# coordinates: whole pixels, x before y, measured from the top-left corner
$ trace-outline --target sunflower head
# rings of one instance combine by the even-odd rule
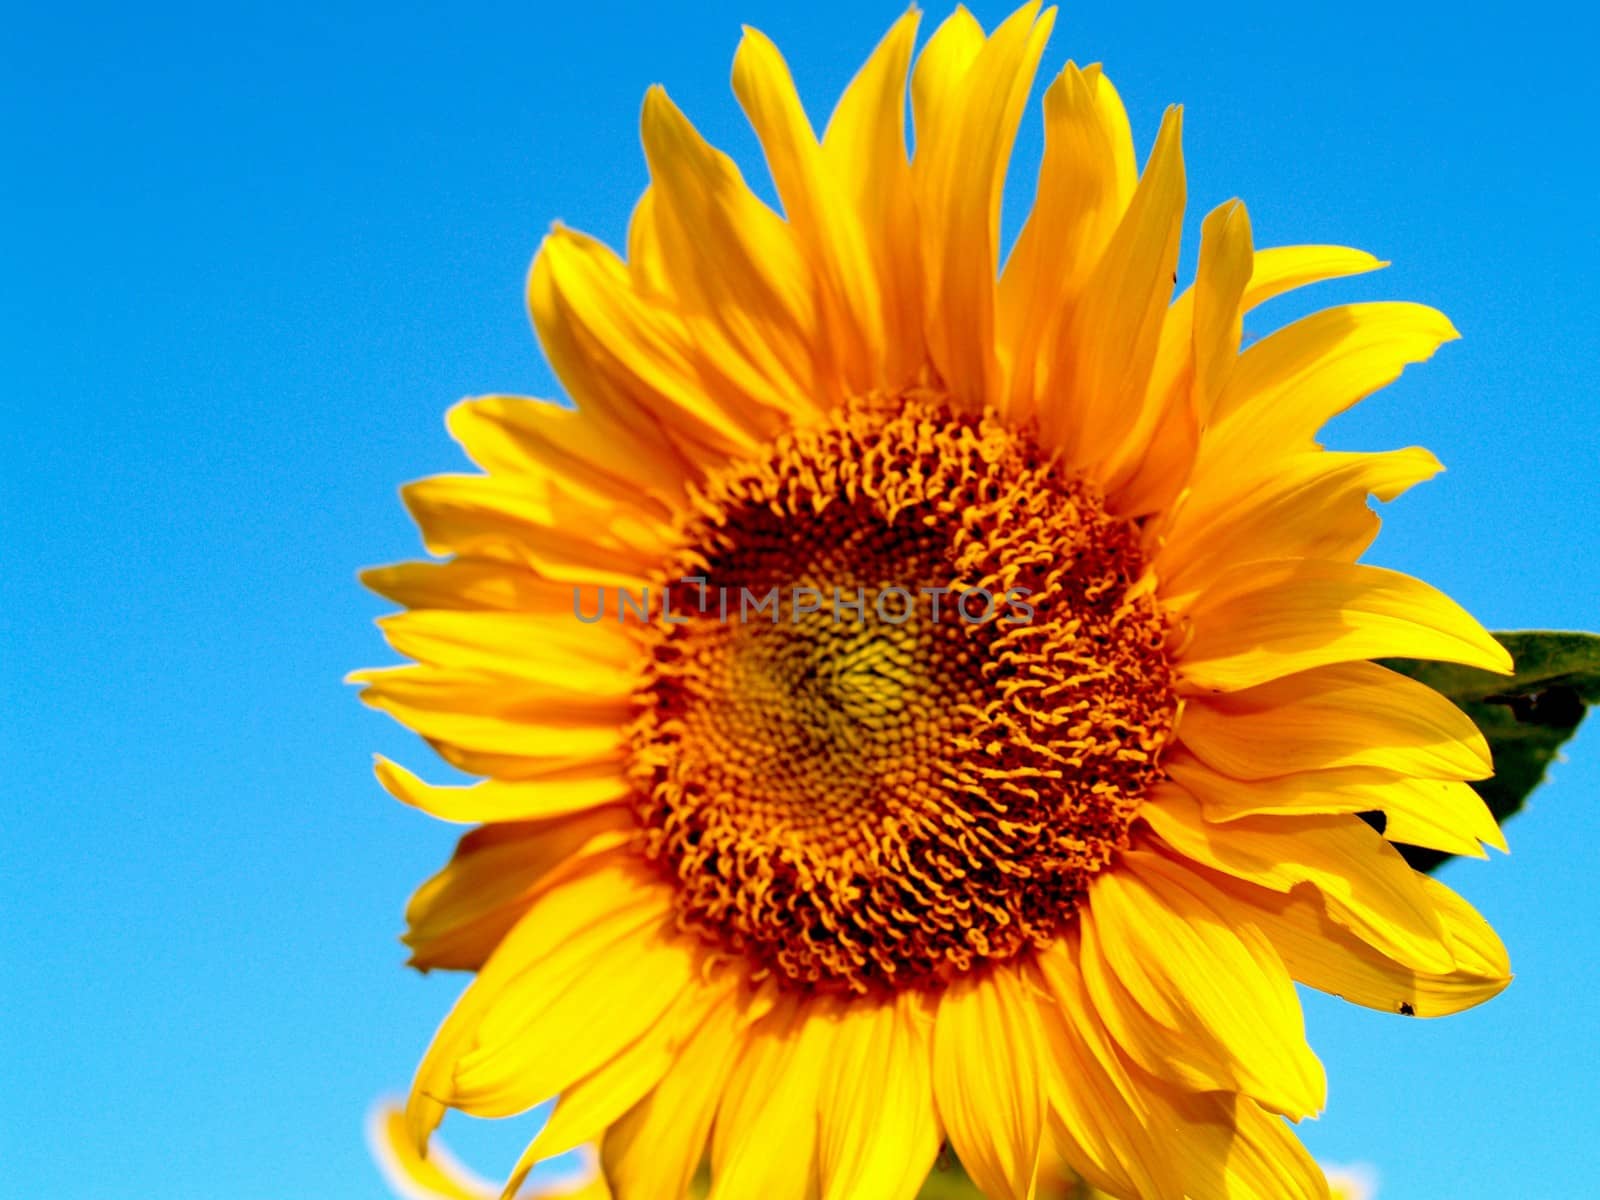
[[[1316,245],[1257,251],[1244,205],[1228,200],[1203,221],[1195,282],[1174,294],[1185,193],[1178,110],[1167,112],[1141,173],[1122,103],[1099,67],[1065,66],[1044,89],[1045,146],[1033,209],[1000,266],[999,204],[1008,157],[1054,14],[1028,5],[988,34],[959,8],[912,59],[918,14],[899,19],[816,135],[772,43],[747,31],[733,85],[764,147],[783,212],[765,206],[658,88],[645,97],[642,133],[652,180],[634,215],[625,257],[565,227],[545,239],[528,280],[534,326],[575,407],[497,395],[462,402],[449,424],[483,473],[429,478],[404,493],[435,561],[375,569],[367,582],[405,609],[382,624],[408,666],[360,673],[366,701],[399,717],[478,783],[436,788],[385,762],[379,776],[406,803],[475,827],[407,910],[414,964],[477,972],[421,1064],[405,1122],[418,1151],[447,1108],[501,1117],[562,1097],[521,1166],[593,1139],[619,1200],[681,1197],[708,1156],[712,1197],[910,1197],[946,1142],[987,1195],[1026,1197],[1052,1162],[1116,1197],[1326,1197],[1328,1184],[1283,1124],[1321,1108],[1323,1073],[1305,1043],[1294,979],[1391,1012],[1438,1015],[1487,999],[1509,979],[1503,947],[1465,901],[1407,866],[1393,842],[1478,854],[1500,834],[1468,783],[1491,769],[1482,737],[1445,699],[1373,660],[1427,657],[1505,671],[1506,652],[1459,606],[1415,579],[1359,563],[1379,524],[1372,508],[1439,470],[1428,452],[1329,453],[1320,426],[1456,335],[1446,318],[1417,304],[1355,303],[1317,313],[1240,349],[1244,313],[1291,288],[1383,265],[1359,251]]]

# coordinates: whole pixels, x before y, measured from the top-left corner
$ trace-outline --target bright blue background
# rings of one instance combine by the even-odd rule
[[[755,176],[760,162],[725,82],[741,19],[760,25],[784,47],[818,118],[895,15],[897,4],[538,5],[111,5],[62,1],[9,11],[0,84],[7,161],[0,204],[7,390],[0,474],[4,808],[0,872],[4,927],[2,1193],[20,1196],[366,1198],[384,1195],[361,1146],[361,1115],[376,1092],[401,1086],[459,980],[408,975],[395,940],[403,897],[448,852],[451,832],[387,801],[367,772],[373,749],[428,768],[422,745],[359,705],[339,681],[348,669],[387,660],[354,569],[418,551],[394,492],[401,480],[461,466],[439,418],[459,395],[494,390],[555,393],[521,311],[521,278],[543,228],[559,217],[616,241],[644,177],[635,124],[643,88],[656,79]],[[1340,446],[1430,445],[1451,472],[1397,505],[1377,558],[1443,585],[1494,627],[1597,626],[1597,368],[1593,33],[1578,10],[1362,2],[1334,5],[1080,4],[1064,12],[1047,64],[1103,59],[1128,101],[1143,154],[1166,102],[1186,102],[1192,235],[1204,210],[1237,193],[1251,204],[1259,244],[1338,240],[1395,260],[1386,274],[1319,289],[1314,303],[1397,295],[1443,306],[1467,336],[1337,428]],[[1493,1005],[1446,1022],[1405,1021],[1313,998],[1307,1020],[1332,1077],[1331,1113],[1305,1132],[1320,1157],[1376,1163],[1386,1200],[1571,1197],[1595,1190],[1599,727],[1511,828],[1512,857],[1446,871],[1505,934],[1520,977]],[[515,1142],[452,1124],[457,1142],[499,1173]],[[1253,318],[1258,333],[1310,304],[1284,301]],[[1039,154],[1036,107],[1018,148],[1025,165]]]

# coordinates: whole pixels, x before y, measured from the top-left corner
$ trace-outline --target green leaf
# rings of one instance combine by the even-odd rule
[[[1539,786],[1562,745],[1574,734],[1590,705],[1600,703],[1600,635],[1578,632],[1526,631],[1494,634],[1513,656],[1516,672],[1510,678],[1452,664],[1394,661],[1385,664],[1422,681],[1450,698],[1469,715],[1486,737],[1495,761],[1495,777],[1472,784],[1500,822],[1521,810],[1531,792]],[[1426,848],[1400,847],[1409,861],[1420,870],[1432,870],[1452,856]]]

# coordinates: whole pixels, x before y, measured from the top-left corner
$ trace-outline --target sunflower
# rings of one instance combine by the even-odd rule
[[[406,666],[357,673],[365,701],[401,720],[477,783],[438,787],[380,759],[381,782],[407,805],[474,827],[407,910],[412,965],[476,972],[420,1063],[405,1118],[418,1153],[448,1109],[497,1118],[560,1099],[509,1180],[513,1191],[533,1162],[593,1140],[619,1200],[672,1200],[708,1161],[714,1200],[911,1197],[946,1143],[989,1197],[1028,1197],[1041,1163],[1059,1157],[1091,1185],[1118,1197],[1326,1197],[1328,1183],[1287,1126],[1323,1107],[1325,1075],[1305,1040],[1294,980],[1388,1012],[1438,1016],[1494,996],[1510,979],[1503,946],[1460,896],[1409,868],[1394,842],[1481,855],[1501,834],[1467,782],[1492,771],[1485,740],[1447,700],[1373,660],[1430,658],[1508,672],[1505,650],[1457,604],[1418,580],[1356,561],[1378,532],[1369,498],[1390,499],[1440,469],[1428,451],[1325,452],[1319,427],[1457,335],[1442,314],[1410,303],[1331,307],[1241,348],[1243,314],[1286,290],[1384,265],[1364,252],[1325,245],[1256,250],[1244,205],[1229,200],[1203,221],[1194,285],[1173,296],[1185,191],[1178,109],[1168,110],[1141,174],[1120,98],[1098,66],[1067,66],[1044,91],[1045,146],[1033,209],[1000,269],[999,211],[1005,165],[1054,15],[1029,4],[989,33],[959,8],[911,61],[918,14],[896,21],[816,137],[776,47],[748,30],[736,55],[732,85],[763,146],[783,215],[765,205],[658,87],[647,92],[641,123],[651,182],[631,221],[626,258],[564,226],[550,232],[532,265],[527,296],[540,342],[576,407],[491,395],[454,407],[449,427],[483,473],[426,478],[403,492],[433,560],[374,569],[365,581],[405,610],[380,622]],[[916,152],[908,158],[904,113],[908,73]]]

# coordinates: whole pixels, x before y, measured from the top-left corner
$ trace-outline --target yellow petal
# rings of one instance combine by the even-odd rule
[[[528,302],[542,347],[585,420],[597,421],[596,436],[627,463],[640,454],[670,454],[685,478],[697,477],[706,465],[750,449],[754,441],[782,428],[781,407],[790,401],[789,389],[774,390],[740,354],[724,353],[712,332],[693,326],[679,303],[667,304],[641,290],[626,266],[604,244],[559,225],[545,239],[529,273]],[[650,211],[660,216],[664,201],[659,189],[653,189]],[[670,265],[675,282],[683,283],[676,261]]]
[[[843,94],[824,133],[823,149],[828,168],[853,206],[866,243],[882,312],[877,322],[882,331],[881,366],[884,387],[894,391],[915,382],[924,362],[922,279],[918,222],[905,137],[906,79],[920,14],[914,9],[902,15]]]
[[[1201,258],[1196,277],[1194,306],[1192,395],[1204,423],[1208,422],[1221,394],[1230,379],[1242,336],[1242,301],[1254,264],[1253,236],[1247,210],[1241,201],[1231,200],[1209,214],[1203,227]],[[1209,247],[1204,232],[1210,227]]]
[[[753,1026],[723,1090],[712,1135],[710,1200],[742,1200],[746,1197],[761,1197],[765,1200],[804,1200],[817,1194],[817,1132],[819,1124],[819,1095],[825,1072],[831,1067],[835,1025],[832,1000],[790,995],[767,1018]]]
[[[1206,822],[1195,802],[1171,788],[1159,788],[1139,814],[1168,846],[1195,863],[1275,891],[1286,892],[1306,883],[1318,889],[1332,917],[1386,953],[1423,971],[1447,971],[1452,964],[1438,917],[1417,875],[1390,845],[1357,816],[1340,814],[1288,818],[1250,817],[1215,825]]]
[[[1163,1080],[1164,1084],[1194,1090],[1237,1090],[1239,1073],[1213,1041],[1156,1020],[1141,1003],[1132,985],[1122,979],[1101,947],[1102,939],[1095,921],[1080,920],[1080,963],[1087,993],[1093,1002],[1096,1020],[1103,1024],[1124,1058]]]
[[[1375,1194],[1374,1176],[1370,1168],[1360,1165],[1352,1167],[1342,1167],[1330,1166],[1326,1171],[1330,1200],[1371,1200]]]
[[[638,292],[646,298],[672,297],[673,293],[672,283],[663,259],[659,231],[656,224],[652,191],[647,187],[637,202],[629,223],[626,246],[628,274]]]
[[[359,575],[363,584],[380,595],[403,606],[419,609],[517,611],[553,614],[571,612],[572,587],[540,578],[525,566],[494,559],[462,557],[443,562],[413,561],[364,569]]]
[[[584,748],[582,737],[575,742],[549,736],[538,727],[509,728],[498,718],[488,717],[484,735],[492,739],[517,739],[511,751],[503,754],[450,744],[436,739],[429,743],[450,763],[469,773],[487,777],[492,782],[461,788],[431,787],[379,764],[379,780],[397,799],[445,820],[490,821],[540,816],[569,803],[558,798],[556,786],[563,782],[578,782],[580,794],[589,786],[588,781],[622,774],[624,740],[620,735],[597,739],[599,747]],[[515,786],[523,782],[552,785],[521,791]]]
[[[640,588],[666,551],[665,531],[656,521],[627,512],[598,510],[552,493],[541,494],[528,480],[507,476],[440,475],[406,485],[401,494],[430,552],[440,555],[454,554],[501,559],[532,566],[549,579],[570,583]]]
[[[1403,302],[1380,302],[1331,308],[1311,315],[1255,343],[1243,356],[1214,412],[1218,422],[1233,416],[1244,422],[1278,423],[1306,438],[1325,421],[1398,376],[1405,365],[1429,358],[1438,346],[1459,336],[1445,315],[1425,306]]]
[[[367,1135],[370,1150],[392,1192],[408,1200],[492,1200],[499,1192],[489,1182],[469,1171],[441,1146],[433,1145],[425,1158],[406,1134],[404,1110],[399,1105],[385,1104],[369,1116]]]
[[[1310,284],[1381,269],[1389,264],[1364,251],[1333,245],[1304,245],[1268,248],[1256,252],[1250,280],[1242,298],[1242,308],[1247,311],[1279,295]]]
[[[1269,1114],[1249,1098],[1216,1093],[1198,1094],[1157,1090],[1152,1097],[1160,1127],[1166,1131],[1165,1146],[1184,1178],[1188,1200],[1329,1200],[1326,1176],[1280,1117]]]
[[[620,758],[601,758],[579,762],[551,772],[542,778],[522,780],[491,780],[467,786],[431,786],[398,765],[378,755],[374,766],[381,786],[399,801],[445,821],[469,823],[516,821],[559,818],[626,799],[631,790]]]
[[[584,690],[595,695],[629,695],[637,686],[637,648],[618,622],[587,624],[574,614],[581,602],[588,616],[596,600],[578,595],[579,589],[568,585],[568,606],[566,612],[534,614],[435,610],[414,610],[380,618],[378,622],[391,646],[402,655],[423,664],[501,675],[516,679]]]
[[[707,1016],[656,1088],[609,1129],[602,1143],[601,1158],[617,1200],[659,1200],[684,1196],[704,1156],[706,1144],[726,1081],[749,1034],[745,1024],[736,1018],[736,1006],[730,1001]]]
[[[1511,975],[1508,955],[1501,940],[1486,920],[1460,895],[1433,877],[1424,875],[1421,879],[1422,887],[1439,915],[1457,972],[1469,972],[1480,979],[1509,982]]]
[[[446,421],[451,432],[474,462],[492,474],[506,474],[547,480],[595,506],[624,504],[661,519],[670,516],[672,502],[680,498],[685,477],[681,463],[658,441],[625,435],[620,444],[610,439],[620,432],[601,420],[545,401],[502,395],[467,398],[451,408]]]
[[[959,113],[964,78],[986,43],[984,30],[969,10],[959,5],[933,33],[917,59],[911,78],[911,100],[916,138],[919,144],[948,139],[952,136],[949,126],[953,113]]]
[[[1502,991],[1512,978],[1504,947],[1489,925],[1462,898],[1430,877],[1421,877],[1420,886],[1441,924],[1450,962],[1438,971],[1425,971],[1397,959],[1333,918],[1314,897],[1298,892],[1276,892],[1221,875],[1215,878],[1218,891],[1233,905],[1238,919],[1252,922],[1272,940],[1295,980],[1357,1004],[1387,1012],[1427,1017],[1453,1014],[1486,1001]]]
[[[1054,20],[1053,8],[1040,14],[1037,2],[1019,8],[985,41],[974,41],[975,22],[962,10],[945,23],[925,48],[913,77],[917,148],[913,164],[926,274],[928,352],[952,401],[975,411],[1000,400],[998,365],[995,353],[995,292],[998,267],[1000,203],[1006,169],[1027,94]]]
[[[441,475],[415,482],[402,489],[402,497],[421,532],[430,554],[476,556],[527,565],[526,549],[553,523],[554,517],[546,489],[521,481],[477,475]]]
[[[1451,854],[1485,857],[1484,844],[1508,853],[1507,843],[1491,811],[1478,792],[1468,785],[1445,781],[1417,780],[1412,786],[1386,798],[1381,808],[1386,818],[1384,837],[1390,842],[1435,849]]]
[[[1203,222],[1196,284],[1173,303],[1164,315],[1154,361],[1138,418],[1101,471],[1111,508],[1122,515],[1137,516],[1166,508],[1184,487],[1198,447],[1200,436],[1233,369],[1242,333],[1240,297],[1250,274],[1253,244],[1250,222],[1244,205],[1235,199],[1212,211]]]
[[[938,1153],[941,1137],[934,1108],[931,1077],[930,1019],[917,992],[909,991],[889,999],[863,999],[850,1003],[841,1015],[830,1062],[819,1093],[820,1125],[818,1144],[822,1200],[849,1200],[870,1195],[875,1200],[909,1200],[917,1195]]]
[[[1096,64],[1082,71],[1070,62],[1044,96],[1045,146],[1035,201],[1001,276],[998,293],[997,336],[1010,371],[1005,410],[1015,421],[1026,421],[1047,398],[1039,394],[1042,346],[1056,335],[1062,317],[1072,309],[1083,286],[1127,208],[1138,178],[1128,120],[1115,90]]]
[[[1321,407],[1263,402],[1258,409],[1268,420],[1235,422],[1226,434],[1211,428],[1196,465],[1200,430],[1216,424],[1255,388],[1273,389],[1272,372],[1290,370],[1285,354],[1265,355],[1252,347],[1239,380],[1234,379],[1240,317],[1258,304],[1294,287],[1386,265],[1363,252],[1328,246],[1288,247],[1251,252],[1251,232],[1243,206],[1232,200],[1209,215],[1203,229],[1197,286],[1179,296],[1166,313],[1141,423],[1129,436],[1106,476],[1113,510],[1129,516],[1158,512],[1171,505],[1195,469],[1197,495],[1186,502],[1185,511],[1214,502],[1211,491],[1246,495],[1277,476],[1277,454],[1299,449],[1328,415],[1366,393],[1326,397]],[[1413,306],[1374,305],[1332,310],[1336,315],[1283,330],[1273,345],[1314,352],[1343,336],[1343,326],[1365,322],[1367,342],[1392,337],[1400,354],[1405,337],[1393,328],[1409,321],[1429,326],[1435,336],[1455,336],[1439,315]],[[1326,361],[1300,381],[1327,388],[1340,378],[1336,362]],[[1195,301],[1201,291],[1207,315],[1196,326]],[[1198,356],[1208,363],[1197,380],[1193,368]],[[1345,337],[1346,352],[1362,341]],[[1366,384],[1369,391],[1394,375]],[[1181,539],[1183,546],[1199,540],[1193,536]]]
[[[1382,769],[1359,767],[1307,771],[1256,780],[1239,780],[1215,770],[1180,748],[1163,759],[1169,778],[1200,803],[1207,821],[1225,822],[1252,815],[1383,812],[1388,820],[1384,833],[1387,840],[1485,858],[1484,844],[1506,851],[1504,837],[1482,798],[1467,783],[1451,780],[1411,779]]]
[[[1190,486],[1202,497],[1213,487],[1236,492],[1244,479],[1270,474],[1281,456],[1313,448],[1315,434],[1328,420],[1398,378],[1406,365],[1427,360],[1442,343],[1460,336],[1440,312],[1415,303],[1383,302],[1334,307],[1308,316],[1250,346],[1239,359],[1213,413],[1214,428],[1207,432]]]
[[[408,1136],[402,1107],[387,1103],[374,1110],[368,1121],[368,1144],[373,1157],[393,1192],[406,1200],[494,1200],[502,1195],[502,1189],[461,1165],[447,1149],[435,1141],[424,1158]],[[611,1193],[590,1154],[575,1172],[518,1193],[520,1200],[611,1200]]]
[[[860,219],[849,194],[830,172],[781,54],[766,36],[747,26],[733,65],[733,88],[760,140],[788,222],[804,254],[815,265],[825,317],[825,329],[838,370],[853,394],[863,394],[880,383],[883,340],[877,284]]]
[[[1005,964],[980,975],[965,975],[947,987],[940,999],[933,1038],[932,1082],[940,1119],[958,1159],[988,1197],[1031,1200],[1040,1162],[1046,1109],[1045,1086],[1041,1073],[1043,1035],[1026,988],[1013,967]]]
[[[499,774],[472,770],[475,754],[532,759],[546,764],[552,759],[567,762],[610,755],[621,746],[633,707],[624,697],[591,694],[476,672],[420,666],[366,670],[350,674],[349,681],[367,685],[361,695],[362,702],[387,714],[429,740],[447,761],[473,773]]]
[[[720,980],[686,988],[672,1008],[615,1057],[564,1090],[545,1126],[522,1154],[504,1186],[507,1197],[515,1193],[534,1166],[600,1137],[620,1118],[649,1094],[660,1082],[710,1015],[725,1008],[736,982],[730,972],[723,972]]]
[[[792,229],[751,192],[732,160],[706,143],[659,86],[648,91],[642,115],[642,136],[652,180],[652,210],[665,269],[673,281],[689,335],[711,363],[725,372],[730,385],[748,388],[751,400],[795,414],[839,400],[839,381],[818,358],[819,336],[815,276]]]
[[[670,913],[670,896],[658,876],[637,858],[601,858],[584,871],[543,892],[496,949],[446,1017],[418,1068],[407,1104],[408,1131],[420,1149],[455,1096],[455,1071],[463,1056],[479,1044],[485,1019],[510,998],[512,1013],[536,1015],[556,999],[550,984],[592,972],[599,975],[618,941],[632,937],[635,944],[655,945],[647,931],[659,928]],[[597,1043],[599,1062],[608,1057],[611,1046]]]
[[[1356,766],[1381,767],[1403,775],[1439,779],[1482,779],[1493,773],[1488,743],[1468,717],[1433,689],[1370,662],[1325,666],[1226,695],[1197,698],[1184,708],[1178,737],[1196,756],[1220,772],[1242,779],[1258,779],[1320,769]]]
[[[1307,1045],[1299,1005],[1289,977],[1271,944],[1246,923],[1232,927],[1183,874],[1155,855],[1128,853],[1094,880],[1083,927],[1085,959],[1099,953],[1148,1018],[1171,1035],[1143,1048],[1124,1042],[1135,1059],[1160,1074],[1161,1058],[1147,1051],[1181,1043],[1210,1058],[1238,1088],[1269,1107],[1297,1118],[1314,1114],[1324,1103],[1326,1083],[1321,1067]],[[1141,1040],[1147,1023],[1129,1019],[1117,1033]],[[1111,997],[1095,995],[1101,1019],[1112,1022]]]
[[[1197,598],[1189,612],[1194,634],[1181,653],[1180,675],[1190,691],[1234,691],[1318,666],[1372,658],[1399,657],[1455,662],[1507,675],[1513,670],[1509,654],[1478,622],[1445,594],[1404,574],[1372,566],[1331,561],[1288,559],[1250,563],[1231,570]]]
[[[502,822],[472,831],[461,838],[449,863],[417,889],[406,906],[407,929],[401,940],[412,952],[407,964],[424,971],[434,969],[475,970],[484,963],[541,892],[584,867],[596,856],[625,845],[636,833],[636,826],[625,809],[607,808],[561,820],[545,822]]]
[[[475,1044],[458,1062],[450,1103],[466,1112],[485,1117],[513,1116],[548,1100],[605,1064],[668,1012],[682,991],[693,984],[691,953],[666,925],[640,937],[634,929],[612,942],[607,962],[593,961],[569,976],[554,967],[529,971],[524,981],[483,1016]]]
[[[648,869],[638,865],[627,872],[603,867],[542,893],[491,959],[440,1031],[434,1046],[448,1045],[448,1053],[426,1059],[427,1096],[477,1116],[500,1117],[523,1112],[549,1099],[615,1057],[668,1011],[694,978],[696,950],[674,931],[666,890]],[[550,945],[551,909],[564,910],[581,893],[610,874],[610,907],[590,908],[562,945]],[[526,939],[519,936],[529,923],[542,926],[540,935]],[[515,960],[505,975],[490,971],[505,959]],[[616,893],[624,886],[635,889],[622,906]]]
[[[1281,457],[1270,476],[1247,479],[1230,491],[1219,485],[1198,496],[1191,494],[1164,529],[1163,542],[1154,564],[1166,604],[1180,609],[1229,569],[1250,561],[1301,557],[1355,561],[1375,539],[1381,522],[1369,505],[1369,496],[1387,501],[1443,469],[1431,452],[1414,447],[1385,453],[1341,453],[1314,451]]]
[[[1070,932],[1057,945],[1036,955],[1041,984],[1052,1002],[1040,1016],[1049,1052],[1045,1061],[1055,1137],[1068,1164],[1091,1185],[1116,1195],[1135,1195],[1156,1200],[1180,1200],[1184,1189],[1149,1115],[1146,1098],[1152,1085],[1143,1078],[1136,1078],[1098,1016],[1086,989],[1079,963],[1081,949],[1076,932]]]
[[[1171,298],[1186,193],[1181,147],[1181,110],[1169,109],[1143,174],[1120,224],[1090,275],[1068,321],[1054,345],[1046,349],[1052,363],[1046,386],[1049,398],[1039,406],[1040,436],[1043,444],[1060,450],[1068,464],[1089,469],[1098,477],[1140,418],[1167,306]]]

